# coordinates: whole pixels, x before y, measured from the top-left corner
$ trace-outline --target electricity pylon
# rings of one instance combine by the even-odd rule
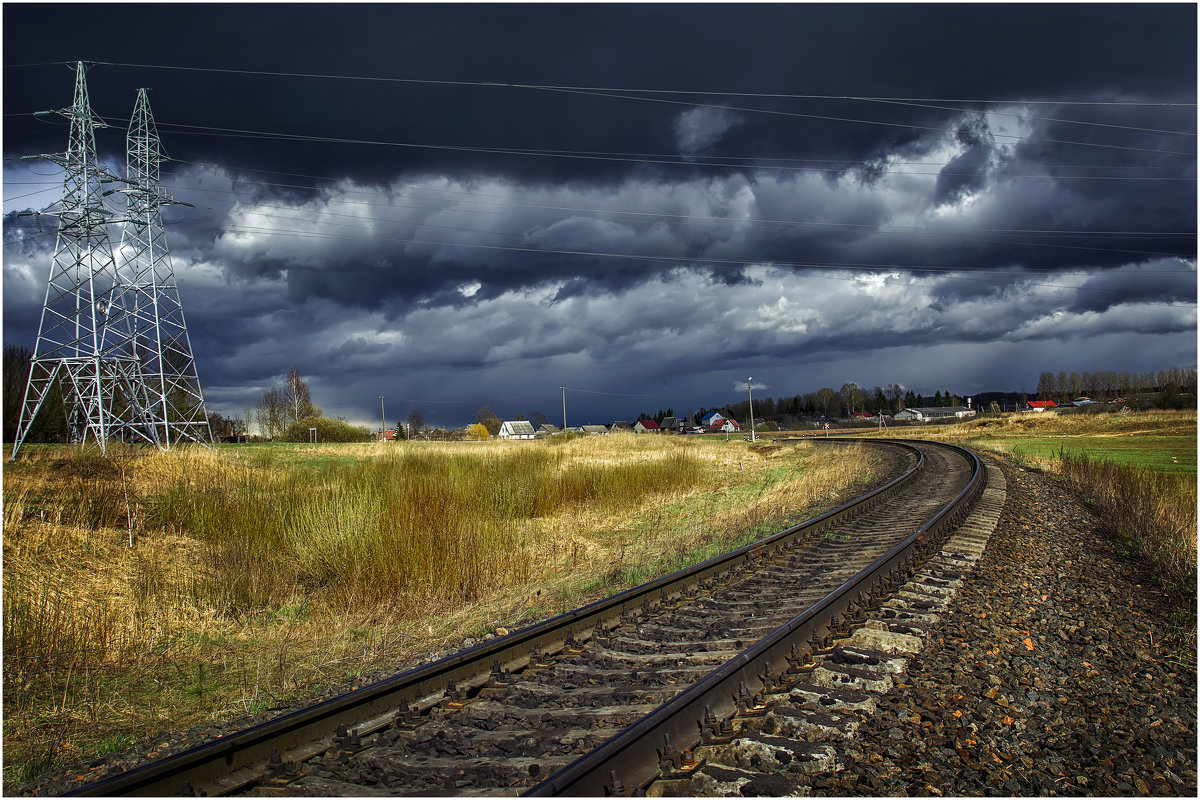
[[[118,181],[97,159],[94,129],[107,126],[92,114],[87,93],[84,64],[77,63],[73,106],[57,111],[71,122],[67,152],[40,156],[64,167],[63,198],[40,213],[59,217],[58,232],[36,344],[11,456],[14,460],[34,420],[55,383],[61,387],[69,440],[85,444],[90,435],[103,452],[111,437],[158,443],[158,430],[148,413],[149,400],[135,348],[132,317],[125,305],[127,294],[119,278],[108,231],[114,217],[104,203],[104,184]]]
[[[118,255],[124,306],[130,319],[132,353],[138,360],[148,400],[147,413],[154,426],[159,443],[166,448],[185,440],[212,446],[212,436],[163,227],[161,209],[163,205],[182,204],[165,193],[159,184],[159,166],[165,159],[145,88],[139,90],[127,134],[127,169],[125,193],[129,201]]]

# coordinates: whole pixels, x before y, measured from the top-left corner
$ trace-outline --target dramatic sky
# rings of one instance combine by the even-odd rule
[[[295,366],[326,413],[377,426],[383,394],[389,426],[415,408],[431,423],[463,425],[486,403],[505,418],[539,411],[559,422],[564,385],[569,423],[608,422],[672,406],[677,412],[741,400],[748,376],[764,396],[788,396],[853,381],[864,387],[896,383],[922,393],[1034,390],[1041,371],[1149,370],[1196,365],[1196,8],[1195,4],[665,5],[484,4],[62,5],[6,3],[3,8],[3,341],[33,347],[55,239],[54,220],[15,215],[48,206],[61,195],[61,169],[19,156],[65,150],[66,121],[32,113],[71,105],[74,61],[84,60],[92,108],[112,125],[96,132],[101,158],[124,173],[124,131],[138,87],[146,87],[166,150],[163,186],[184,205],[165,209],[168,242],[208,405],[226,415],[238,415]]]

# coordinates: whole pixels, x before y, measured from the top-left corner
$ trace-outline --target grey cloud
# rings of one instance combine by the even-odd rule
[[[723,108],[706,106],[702,106],[685,111],[678,116],[674,124],[674,133],[678,149],[683,154],[689,156],[697,155],[718,143],[729,130],[742,122],[740,115]]]

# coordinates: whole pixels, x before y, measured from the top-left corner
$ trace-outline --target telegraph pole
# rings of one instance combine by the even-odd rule
[[[560,389],[562,392],[562,400],[563,422],[563,433],[566,434],[567,424],[566,412],[565,399],[565,387],[560,385]]]
[[[381,402],[381,441],[386,442],[386,417],[384,411],[384,396],[380,395],[379,398]]]
[[[750,422],[751,432],[751,441],[756,442],[753,408],[751,383],[752,381],[752,377],[747,379],[747,387],[749,395]]]

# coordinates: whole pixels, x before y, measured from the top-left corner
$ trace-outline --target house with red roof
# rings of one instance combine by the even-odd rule
[[[1053,410],[1057,408],[1057,404],[1053,401],[1046,400],[1046,401],[1028,401],[1025,410],[1041,413],[1047,410]]]
[[[649,432],[658,433],[662,432],[660,426],[652,419],[639,419],[632,428],[635,433],[647,433]]]

